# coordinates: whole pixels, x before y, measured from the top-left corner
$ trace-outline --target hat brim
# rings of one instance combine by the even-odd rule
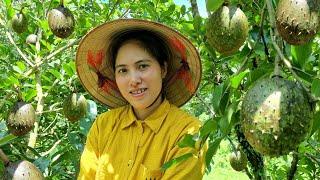
[[[82,84],[89,94],[91,94],[95,99],[111,108],[114,108],[122,106],[128,103],[121,95],[115,83],[114,72],[110,61],[106,60],[107,54],[107,50],[109,46],[111,37],[119,32],[126,31],[133,29],[144,29],[152,31],[160,35],[167,40],[171,49],[175,56],[168,64],[168,71],[167,76],[164,80],[164,90],[166,98],[170,103],[179,107],[186,103],[195,93],[200,83],[202,70],[200,58],[198,52],[192,43],[184,36],[175,30],[165,25],[152,21],[137,19],[120,19],[107,22],[93,29],[84,36],[78,47],[76,57],[76,67],[78,76]]]

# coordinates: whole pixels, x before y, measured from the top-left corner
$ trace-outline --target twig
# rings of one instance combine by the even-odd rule
[[[272,28],[275,28],[275,12],[272,4],[272,0],[266,0],[268,11],[269,12],[270,24]]]
[[[209,110],[213,117],[215,116],[215,113],[213,109],[202,99],[198,93],[196,93],[195,96],[196,97],[201,101],[203,105],[205,105],[208,110]]]
[[[110,12],[108,13],[106,18],[108,19],[106,20],[110,20],[110,17],[114,11],[117,5],[119,4],[120,0],[117,0],[115,4],[113,6]]]
[[[130,8],[125,9],[127,10],[119,17],[121,18],[125,17],[127,14],[128,13],[130,12]],[[133,1],[129,4],[135,4],[135,0],[131,0]]]
[[[305,153],[304,155],[310,159],[314,161],[320,165],[320,160],[318,158],[314,156],[309,153]]]
[[[6,35],[11,43],[16,49],[22,58],[32,67],[36,66],[27,58],[27,57],[16,44],[13,39],[11,33],[7,32],[6,31]]]
[[[308,89],[302,82],[300,78],[293,70],[292,66],[290,62],[284,55],[281,51],[279,47],[276,43],[273,36],[272,30],[270,30],[271,36],[271,40],[274,47],[280,57],[291,73],[295,78],[304,90],[305,90],[312,102],[314,102],[319,101],[311,94],[310,93]]]
[[[42,157],[47,155],[51,153],[62,141],[60,138],[56,143],[55,141],[55,144],[47,151],[43,153],[41,153],[41,155]],[[65,136],[63,138],[67,136],[65,134]]]
[[[36,115],[40,115],[45,113],[56,112],[60,111],[64,108],[57,108],[59,109],[54,109],[40,112],[36,112]]]
[[[45,57],[39,62],[35,64],[37,65],[25,73],[27,77],[28,76],[30,75],[37,70],[39,66],[43,64],[56,55],[68,48],[78,43],[81,39],[82,38],[77,39],[71,42],[57,50]]]
[[[297,166],[299,159],[298,153],[294,153],[292,154],[293,158],[293,159],[291,163],[291,167],[287,175],[287,179],[289,180],[293,180],[295,173],[297,170]]]
[[[6,167],[8,165],[10,161],[8,157],[6,155],[2,150],[1,148],[0,151],[0,158]]]
[[[245,167],[245,171],[247,175],[249,178],[249,179],[253,179],[253,177],[251,173],[249,171],[248,167]]]
[[[236,147],[229,136],[227,136],[227,138],[231,145],[232,149],[236,156],[238,156],[237,149]]]
[[[47,90],[48,91],[44,93],[44,97],[46,97],[49,93],[55,86],[59,81],[59,79],[57,79],[52,83],[51,87]]]
[[[55,143],[49,150],[41,154],[41,156],[45,156],[49,154],[61,143],[64,138],[66,138],[69,133],[70,129],[69,130],[69,126],[67,130],[68,133],[64,133],[66,134],[60,139],[56,142]]]
[[[320,153],[320,150],[319,149],[315,149],[317,148],[313,146],[309,141],[309,139],[307,142],[313,150],[314,150],[318,153]]]

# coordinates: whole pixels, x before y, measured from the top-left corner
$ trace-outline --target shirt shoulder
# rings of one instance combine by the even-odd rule
[[[113,127],[118,124],[125,114],[125,111],[126,113],[128,107],[127,106],[123,106],[118,108],[112,109],[110,110],[101,114],[96,118],[95,122],[98,128],[101,129],[108,129]]]
[[[197,118],[181,109],[174,105],[171,105],[169,112],[167,116],[168,124],[177,132],[183,132],[183,134],[189,133],[187,134],[193,134],[197,133],[201,126],[201,121]]]

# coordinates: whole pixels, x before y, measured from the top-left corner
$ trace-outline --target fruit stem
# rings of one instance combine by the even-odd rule
[[[2,150],[1,148],[0,151],[0,158],[3,162],[6,167],[8,165],[10,161],[8,157],[6,155]]]
[[[229,136],[227,136],[227,138],[229,141],[231,145],[232,149],[236,156],[238,156],[238,155],[236,147]]]
[[[25,5],[23,5],[20,10],[19,12],[21,15],[23,10],[25,7]]]
[[[275,58],[275,62],[274,73],[275,76],[280,76],[280,67],[279,66],[280,62],[280,58],[278,54]]]

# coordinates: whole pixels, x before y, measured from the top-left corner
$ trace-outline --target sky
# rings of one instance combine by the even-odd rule
[[[200,16],[205,17],[207,17],[207,13],[206,8],[205,0],[197,0],[198,7],[200,15]],[[182,6],[180,5],[184,5],[188,8],[189,7],[191,7],[190,0],[173,0],[176,4]]]

